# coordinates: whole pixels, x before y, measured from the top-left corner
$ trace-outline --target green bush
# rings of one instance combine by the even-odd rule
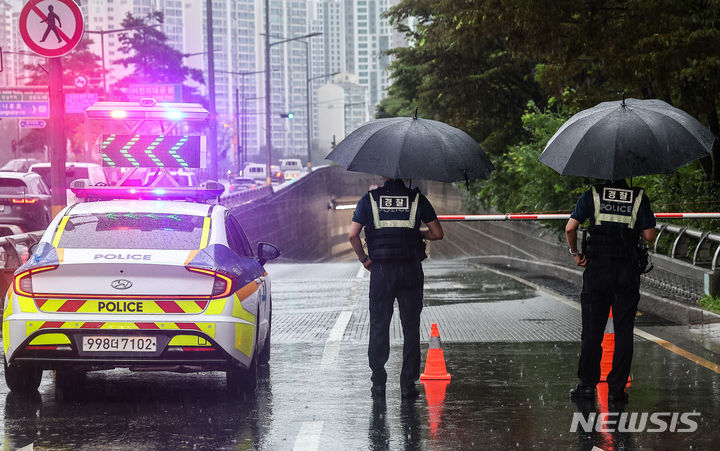
[[[699,306],[704,309],[711,311],[715,313],[720,313],[720,297],[714,297],[710,295],[706,295],[698,301]]]

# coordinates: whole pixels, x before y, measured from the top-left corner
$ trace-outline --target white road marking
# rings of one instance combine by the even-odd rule
[[[293,449],[295,451],[315,451],[319,449],[319,443],[323,425],[323,421],[316,421],[312,422],[303,422],[296,438]]]
[[[337,359],[339,352],[339,346],[352,315],[352,311],[347,310],[340,313],[333,327],[330,332],[324,348],[321,364],[323,366],[333,366],[337,363]]]

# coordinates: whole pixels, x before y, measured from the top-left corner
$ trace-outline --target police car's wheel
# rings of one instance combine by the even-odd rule
[[[268,320],[268,327],[267,332],[262,351],[258,354],[259,363],[264,365],[269,363],[270,357],[271,333],[271,322],[272,316],[270,313]]]
[[[25,393],[31,393],[37,391],[42,378],[42,370],[33,366],[24,366],[18,365],[8,366],[4,357],[4,373],[6,383],[10,390]]]
[[[258,373],[257,363],[258,359],[257,346],[253,352],[250,366],[247,369],[235,367],[228,369],[226,373],[226,383],[230,392],[234,394],[251,394],[255,392],[257,387]],[[257,338],[258,331],[256,326],[255,335],[255,342],[257,343]]]
[[[235,368],[229,369],[226,373],[226,381],[229,391],[234,394],[249,394],[254,393],[257,387],[258,372],[257,367],[257,358],[253,358],[250,367],[247,369]]]

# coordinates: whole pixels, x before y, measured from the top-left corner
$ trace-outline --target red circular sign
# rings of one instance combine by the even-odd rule
[[[82,37],[84,28],[84,23],[82,13],[78,5],[72,0],[30,0],[23,8],[19,17],[19,28],[21,36],[28,47],[37,54],[47,57],[57,57],[67,54],[76,46]]]

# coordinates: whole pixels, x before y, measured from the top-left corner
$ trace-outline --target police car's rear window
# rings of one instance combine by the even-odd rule
[[[204,217],[191,215],[155,213],[112,213],[73,215],[69,217],[61,236],[58,248],[106,249],[155,249],[188,250],[200,248],[204,221]]]

